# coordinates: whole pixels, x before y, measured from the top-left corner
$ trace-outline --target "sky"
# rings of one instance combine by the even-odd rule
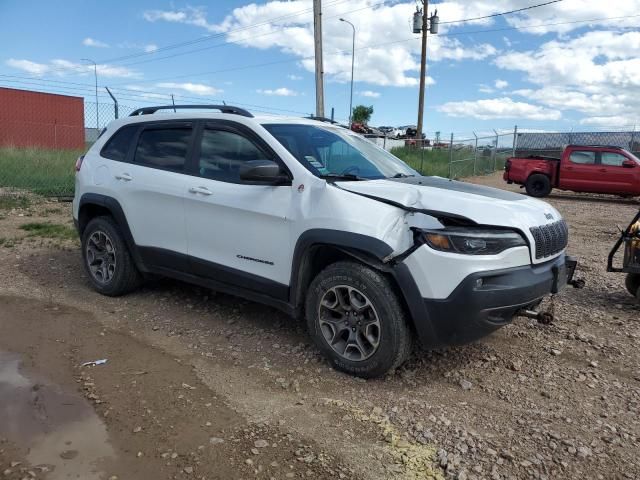
[[[312,0],[250,2],[246,0],[97,1],[89,0],[42,1],[0,0],[0,86],[84,96],[87,102],[94,102],[94,66],[84,58],[97,63],[100,102],[111,103],[104,87],[109,87],[122,105],[132,107],[170,103],[172,93],[177,103],[208,103],[225,101],[258,112],[303,116],[315,111],[315,97]],[[511,130],[574,131],[633,129],[640,116],[640,0],[564,0],[514,13],[485,18],[477,18],[537,5],[545,0],[432,1],[428,12],[438,10],[440,33],[428,36],[424,129],[430,137],[437,131],[465,137],[477,133]],[[336,120],[348,120],[353,29],[339,18],[352,22],[356,30],[354,90],[353,103],[374,106],[371,125],[416,125],[421,37],[412,33],[411,22],[417,3],[391,0],[323,0],[323,36],[326,115],[334,108]]]

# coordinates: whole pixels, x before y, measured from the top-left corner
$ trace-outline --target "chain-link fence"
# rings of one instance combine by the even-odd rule
[[[435,142],[431,145],[413,145],[395,148],[390,151],[400,158],[417,171],[425,175],[435,175],[450,178],[459,178],[477,175],[485,175],[504,168],[505,160],[514,153],[514,132],[489,136],[474,136],[474,138],[458,138],[453,134],[445,140]]]
[[[14,117],[8,115],[0,120],[0,194],[14,194],[28,191],[38,194],[53,197],[72,197],[74,192],[74,166],[78,156],[83,154],[96,139],[102,129],[115,118],[115,109],[113,104],[84,102],[83,108],[75,112],[66,112],[67,105],[58,106],[56,111],[44,113],[36,111]],[[118,105],[119,117],[127,116],[133,111],[133,107]]]
[[[74,190],[74,165],[78,156],[83,154],[96,139],[102,129],[115,118],[127,116],[137,107],[89,102],[84,102],[79,110],[72,115],[57,112],[41,115],[36,109],[16,119],[10,115],[0,115],[0,195],[28,191],[47,196],[72,197]],[[435,142],[418,142],[380,138],[371,140],[390,151],[421,174],[455,178],[487,174],[503,169],[505,161],[511,155],[525,156],[532,155],[559,156],[566,145],[570,144],[619,146],[640,154],[640,134],[633,132],[594,132],[540,133],[518,132],[516,127],[512,132],[461,138],[452,134]],[[64,121],[50,120],[63,117]]]
[[[623,148],[637,155],[640,151],[640,133],[632,131],[630,132],[567,132],[563,133],[555,132],[547,133],[543,132],[535,133],[516,133],[516,137],[515,152],[517,156],[539,155],[559,157],[564,149],[568,145],[595,145],[614,146]]]

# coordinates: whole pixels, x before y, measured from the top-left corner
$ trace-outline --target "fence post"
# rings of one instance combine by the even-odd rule
[[[494,129],[493,130],[496,136],[495,139],[494,143],[494,147],[492,151],[493,161],[493,170],[491,171],[495,172],[496,171],[497,161],[497,150],[498,146],[499,136],[498,132]]]
[[[634,146],[635,140],[634,142],[635,132],[635,124],[631,133],[631,142],[629,147],[629,151],[632,153],[634,153],[634,149],[635,145]]]
[[[105,88],[110,96],[114,102],[114,113],[115,119],[118,119],[119,117],[119,109],[118,102],[117,100],[109,89],[109,88],[105,86]]]
[[[477,166],[478,146],[478,138],[474,131],[473,134],[475,138],[474,158],[473,167],[473,174],[475,177],[477,170]]]
[[[516,124],[514,127],[514,136],[513,141],[512,156],[514,157],[516,156],[517,142],[518,128]]]
[[[451,181],[452,177],[452,172],[453,152],[453,143],[454,135],[452,131],[450,138],[449,157],[449,170],[448,177]]]

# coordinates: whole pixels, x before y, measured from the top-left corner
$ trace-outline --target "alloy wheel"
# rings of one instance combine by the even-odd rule
[[[101,230],[97,230],[90,235],[85,248],[87,265],[92,276],[98,283],[105,284],[111,281],[115,273],[116,265],[116,252],[114,244],[108,234]]]
[[[353,287],[345,285],[338,285],[327,290],[321,299],[318,313],[319,323],[324,339],[331,348],[342,357],[351,361],[363,361],[371,357],[378,349],[381,337],[381,327],[378,315],[370,300],[359,290]]]

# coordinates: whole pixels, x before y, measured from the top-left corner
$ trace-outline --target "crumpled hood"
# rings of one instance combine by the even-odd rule
[[[410,178],[376,180],[356,182],[340,182],[339,186],[348,191],[391,201],[410,208],[432,210],[465,217],[481,225],[501,226],[518,229],[527,236],[531,244],[536,244],[529,228],[556,222],[562,218],[558,211],[545,202],[522,195],[498,189],[436,177],[408,177]]]

